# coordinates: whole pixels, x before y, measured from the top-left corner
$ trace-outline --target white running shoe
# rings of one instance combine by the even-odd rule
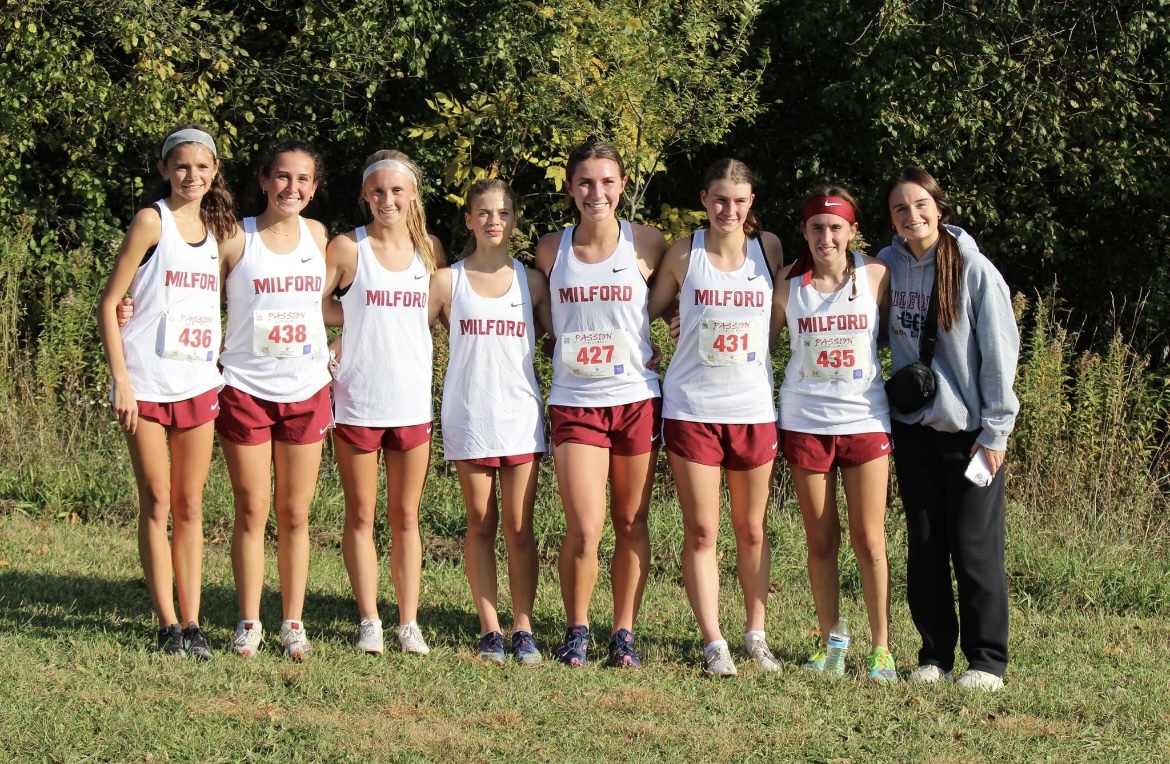
[[[287,620],[281,626],[281,637],[285,656],[298,661],[313,654],[314,650],[304,631],[303,622]]]
[[[988,692],[994,692],[1003,688],[1004,683],[1002,678],[991,673],[979,670],[968,670],[962,674],[956,682],[956,686],[966,689],[973,689]]]
[[[232,647],[235,654],[242,657],[252,657],[263,647],[263,629],[260,621],[240,621],[237,626],[237,630]]]
[[[722,645],[705,651],[704,660],[704,672],[709,675],[717,677],[732,677],[737,675],[737,670],[727,645]]]
[[[943,672],[940,667],[932,664],[924,664],[919,666],[911,672],[907,678],[908,682],[914,684],[930,684],[942,681],[948,682],[953,681],[953,676],[952,672]]]
[[[745,640],[744,647],[746,652],[760,669],[766,672],[777,672],[781,670],[781,665],[767,646],[765,639],[755,636],[749,640]]]
[[[418,626],[414,622],[401,625],[398,629],[398,639],[402,653],[410,653],[424,655],[428,654],[430,650],[425,641]]]
[[[367,619],[361,621],[359,625],[359,633],[354,647],[360,652],[370,654],[382,654],[384,649],[382,622],[378,619]]]

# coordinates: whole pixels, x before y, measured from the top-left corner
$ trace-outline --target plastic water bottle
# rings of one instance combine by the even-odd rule
[[[840,618],[831,630],[828,641],[826,654],[824,672],[839,676],[844,674],[845,660],[851,641],[851,635],[847,618]]]

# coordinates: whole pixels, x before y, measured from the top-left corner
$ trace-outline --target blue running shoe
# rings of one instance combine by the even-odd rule
[[[528,631],[519,630],[512,633],[511,641],[514,660],[520,665],[534,665],[542,662],[542,657],[532,633]]]
[[[634,649],[635,635],[625,628],[619,630],[610,638],[608,665],[612,667],[631,668],[641,668],[642,664],[640,658]]]
[[[587,661],[587,651],[589,643],[589,630],[587,626],[581,625],[577,626],[571,626],[567,629],[565,642],[553,651],[559,661],[568,666],[584,666]]]
[[[500,665],[505,663],[506,656],[503,636],[500,631],[491,631],[481,636],[479,640],[479,648],[478,657],[482,660]]]

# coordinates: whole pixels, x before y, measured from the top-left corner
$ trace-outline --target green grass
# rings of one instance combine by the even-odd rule
[[[859,677],[867,640],[855,569],[846,564],[844,609],[858,626],[850,679],[835,680],[799,671],[815,622],[803,568],[803,536],[793,511],[777,508],[770,520],[775,549],[768,639],[786,667],[778,677],[742,664],[738,679],[713,682],[700,676],[699,639],[672,559],[659,546],[639,625],[640,646],[647,668],[639,672],[604,670],[598,661],[579,671],[550,663],[534,669],[480,665],[471,650],[477,624],[463,572],[449,539],[428,536],[420,621],[434,651],[426,658],[356,656],[350,647],[356,617],[336,540],[338,527],[317,528],[305,617],[318,654],[303,665],[291,664],[272,649],[251,661],[237,660],[226,653],[236,615],[227,543],[222,533],[208,538],[203,618],[218,657],[209,664],[165,659],[148,651],[155,629],[131,531],[122,525],[47,521],[12,511],[0,520],[0,649],[0,757],[15,761],[655,761],[1158,761],[1170,742],[1170,682],[1165,671],[1170,622],[1163,614],[1134,615],[1017,595],[1012,613],[1012,662],[1005,691],[995,695],[967,694],[953,687],[870,686]],[[890,530],[895,582],[892,645],[903,671],[912,665],[917,642],[904,603],[899,517],[890,516]],[[546,651],[560,635],[562,612],[553,568],[545,563],[537,601],[537,636]],[[723,624],[733,641],[743,622],[728,551],[724,558]],[[610,616],[603,575],[591,619],[602,634]],[[264,593],[263,613],[271,629],[280,613],[275,585]],[[394,623],[389,581],[383,580],[383,618]],[[1010,568],[1024,565],[1013,534]],[[669,504],[659,502],[654,514],[668,515]]]

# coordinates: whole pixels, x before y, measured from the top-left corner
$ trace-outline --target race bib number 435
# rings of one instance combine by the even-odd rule
[[[872,360],[870,352],[870,339],[867,333],[837,333],[831,334],[805,335],[801,336],[801,356],[804,373],[807,378],[838,381],[851,381],[870,378],[872,371]]]
[[[629,361],[629,343],[624,330],[605,330],[599,331],[564,333],[561,338],[561,362],[573,375],[584,378],[601,378],[617,376],[624,373]]]
[[[219,340],[219,316],[192,315],[177,313],[167,313],[164,317],[164,327],[161,357],[166,359],[190,361],[213,361],[217,355]]]
[[[754,362],[761,357],[760,348],[764,346],[763,333],[763,320],[759,318],[724,320],[699,318],[699,349],[701,363],[710,366],[725,366],[740,365]]]
[[[314,338],[308,310],[256,310],[254,316],[253,354],[260,356],[283,358],[311,355],[313,351]]]

